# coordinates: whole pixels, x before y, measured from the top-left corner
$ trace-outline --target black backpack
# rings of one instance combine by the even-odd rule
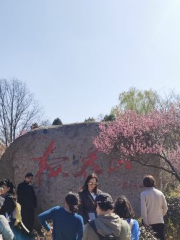
[[[89,223],[89,224],[99,238],[101,240],[120,240],[116,238],[113,234],[108,234],[110,235],[103,236],[97,232],[97,230],[94,220]]]

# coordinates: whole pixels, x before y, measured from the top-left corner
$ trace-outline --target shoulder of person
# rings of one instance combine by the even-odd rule
[[[90,230],[94,231],[91,226],[90,223],[86,223],[84,226],[84,231],[92,231]],[[93,220],[95,223],[96,225],[96,220],[97,219]]]
[[[154,188],[154,191],[160,195],[164,195],[163,196],[165,195],[161,192],[163,191],[158,190],[160,189]]]
[[[138,220],[134,219],[133,227],[134,227],[140,231],[140,226]]]
[[[78,220],[79,221],[83,222],[83,218],[80,214],[76,213],[75,212],[75,216]]]
[[[146,189],[144,192],[143,190],[140,194],[140,196],[142,196],[146,195]]]
[[[20,183],[19,182],[18,187],[21,187],[25,185],[25,182],[24,181]]]
[[[60,206],[55,206],[49,209],[51,212],[56,212],[65,210],[64,209],[64,208]]]
[[[139,225],[138,220],[134,219],[130,219],[134,221],[132,222],[135,223]]]
[[[56,205],[58,206],[54,206],[53,209],[57,210],[61,210],[61,211],[65,208],[61,206]]]
[[[80,197],[81,196],[86,195],[90,192],[86,189],[82,190],[79,192]]]
[[[129,223],[125,220],[120,218],[120,220],[122,227],[128,228],[129,227]]]
[[[133,226],[135,226],[133,225],[139,226],[139,224],[137,220],[135,219],[130,219],[129,225],[132,227]]]
[[[112,216],[117,220],[115,221],[119,222],[119,225],[127,225],[125,226],[129,225],[126,220],[123,219],[119,217],[116,213],[112,213],[111,216]],[[96,222],[96,219],[95,220]]]
[[[7,220],[5,216],[4,215],[0,215],[0,221],[3,222],[7,222]]]
[[[81,195],[83,192],[82,188],[79,192],[78,190],[78,194]]]
[[[9,194],[5,197],[6,201],[11,201],[15,202],[15,201],[14,197],[10,194]]]
[[[5,226],[9,227],[9,225],[8,221],[4,215],[0,215],[0,222],[3,226],[3,229]]]
[[[141,196],[147,195],[152,193],[153,192],[155,188],[151,187],[147,188],[143,191],[141,192]]]
[[[19,183],[17,189],[17,194],[18,192],[18,191],[22,191],[27,187],[27,183],[26,185],[23,181],[22,183]]]

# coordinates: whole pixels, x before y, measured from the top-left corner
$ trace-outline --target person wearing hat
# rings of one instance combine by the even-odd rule
[[[14,235],[9,225],[8,221],[5,217],[4,215],[0,215],[0,240],[12,240],[16,239],[14,237]],[[0,196],[0,208],[0,210],[3,205],[5,200],[5,199]],[[4,189],[0,188],[0,194],[1,196],[1,192],[3,192],[3,190]]]
[[[97,214],[97,218],[94,220],[86,224],[85,227],[83,236],[83,240],[97,240],[110,237],[109,239],[124,240],[130,240],[131,236],[129,224],[126,221],[121,219],[118,215],[113,212],[114,206],[113,200],[111,196],[107,193],[100,193],[96,198],[97,209],[96,207]]]
[[[79,200],[79,196],[75,193],[70,192],[66,195],[65,200],[65,206],[63,207],[57,206],[50,209],[38,215],[38,219],[39,221],[47,231],[53,235],[53,240],[73,240],[71,239],[81,240],[83,235],[83,231],[84,225],[82,216],[81,216],[75,213],[78,211]],[[53,231],[50,226],[47,222],[47,220],[52,220],[53,222]]]

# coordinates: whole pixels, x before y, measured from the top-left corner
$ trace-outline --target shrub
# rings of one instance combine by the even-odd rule
[[[165,221],[166,231],[167,239],[179,240],[180,238],[180,200],[179,196],[172,196],[165,198],[167,199],[168,207],[168,211],[165,217]]]
[[[154,235],[154,233],[152,229],[150,228],[152,227],[148,227],[142,226],[140,228],[140,236],[139,240],[157,240],[157,239]]]

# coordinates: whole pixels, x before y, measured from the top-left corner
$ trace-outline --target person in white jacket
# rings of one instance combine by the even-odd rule
[[[155,181],[154,177],[150,175],[146,175],[143,180],[143,184],[147,189],[141,193],[141,217],[144,225],[147,226],[151,226],[153,230],[156,234],[156,237],[160,239],[161,240],[165,240],[164,231],[164,216],[167,212],[168,209],[167,204],[165,197],[162,192],[156,189],[155,186]]]

